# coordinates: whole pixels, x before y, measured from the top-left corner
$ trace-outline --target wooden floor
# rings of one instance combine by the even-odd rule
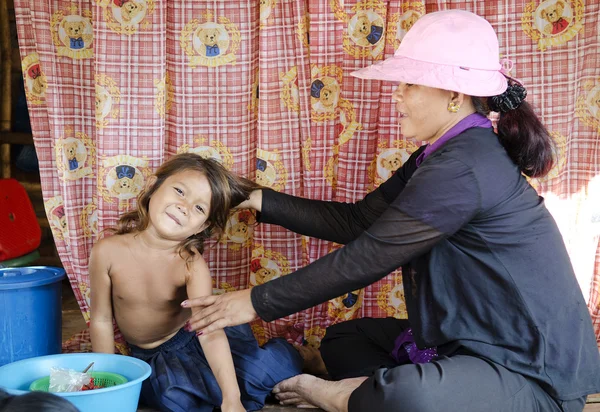
[[[72,336],[76,333],[86,328],[86,325],[75,298],[69,284],[65,280],[63,290],[63,330],[62,336],[64,341]],[[600,412],[600,394],[588,396],[588,403],[584,409],[584,412]],[[274,405],[268,405],[262,410],[270,412],[288,412],[301,411],[306,412],[308,409]],[[146,408],[140,408],[137,412],[159,412],[152,409]],[[319,409],[309,409],[309,411],[322,411]]]

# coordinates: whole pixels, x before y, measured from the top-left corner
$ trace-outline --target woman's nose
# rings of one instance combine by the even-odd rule
[[[402,96],[402,94],[401,85],[398,85],[392,94],[392,99],[396,101],[397,101],[401,100]]]

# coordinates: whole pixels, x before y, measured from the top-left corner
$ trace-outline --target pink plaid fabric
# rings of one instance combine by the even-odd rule
[[[600,4],[582,0],[565,0],[560,21],[549,21],[545,10],[557,6],[554,0],[526,2],[408,1],[331,2],[314,0],[251,2],[120,0],[34,2],[15,0],[20,50],[46,206],[60,255],[84,315],[89,322],[89,284],[87,263],[90,249],[104,228],[112,227],[121,213],[133,207],[136,190],[157,166],[176,152],[193,151],[218,158],[231,170],[287,193],[323,200],[357,201],[387,178],[393,165],[403,162],[420,144],[401,137],[391,98],[392,84],[350,78],[350,72],[392,55],[411,23],[422,14],[444,8],[468,9],[488,19],[499,34],[502,55],[516,62],[511,74],[523,80],[529,91],[528,100],[536,106],[557,142],[557,165],[548,177],[530,182],[544,196],[561,229],[600,337],[600,249],[597,242],[600,232],[600,46],[598,36]],[[340,246],[327,242],[305,238],[276,227],[258,225],[246,238],[236,233],[237,226],[251,223],[243,215],[236,215],[224,240],[211,246],[206,254],[218,291],[245,288],[258,282],[250,268],[251,260],[275,269],[276,276],[283,276]],[[374,285],[273,323],[256,322],[253,326],[259,341],[281,335],[294,342],[318,345],[327,325],[357,317],[406,316],[400,272],[395,272]],[[86,350],[87,333],[73,338],[64,350]],[[257,158],[263,166],[257,170]]]

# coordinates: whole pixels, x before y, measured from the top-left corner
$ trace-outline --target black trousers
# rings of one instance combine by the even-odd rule
[[[440,358],[427,364],[410,364],[398,365],[390,355],[396,337],[409,326],[408,321],[391,318],[362,318],[330,326],[321,343],[321,354],[331,378],[337,380],[354,377],[365,376],[370,377],[354,391],[349,400],[348,412],[536,412],[582,412],[587,397],[566,401],[554,399],[534,381],[488,360],[474,356],[460,355]]]

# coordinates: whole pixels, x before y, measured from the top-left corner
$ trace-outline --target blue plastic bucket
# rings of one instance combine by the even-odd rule
[[[39,356],[61,353],[62,341],[62,287],[61,282],[65,275],[65,271],[61,268],[38,266],[32,267],[0,268],[0,366],[23,359]]]
[[[138,359],[124,355],[93,353],[74,353],[45,356],[27,359],[0,367],[0,387],[12,394],[19,395],[29,392],[29,387],[33,381],[49,375],[52,367],[57,367],[82,371],[92,362],[94,371],[113,372],[124,376],[129,382],[119,385],[102,389],[55,394],[65,398],[75,405],[82,412],[133,412],[137,411],[142,382],[150,376],[151,368],[148,364]]]

